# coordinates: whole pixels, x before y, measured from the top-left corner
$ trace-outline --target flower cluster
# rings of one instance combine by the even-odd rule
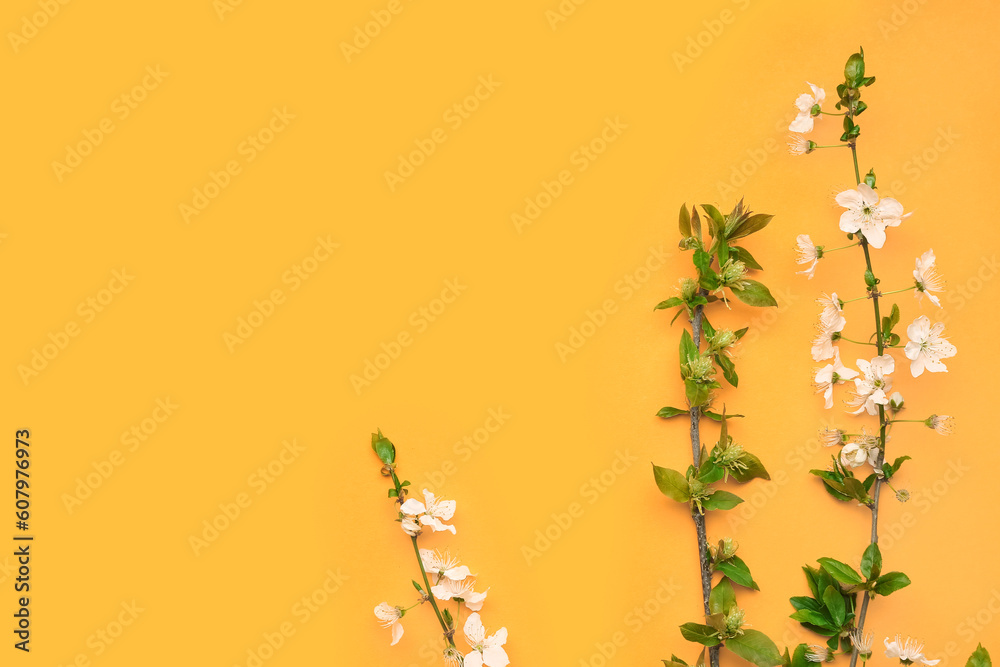
[[[455,516],[456,501],[442,500],[428,490],[423,490],[424,502],[405,498],[409,481],[400,481],[396,474],[396,447],[379,432],[372,435],[372,448],[383,464],[383,475],[392,479],[393,485],[388,494],[399,506],[398,519],[418,556],[418,563],[423,584],[412,581],[418,593],[418,600],[409,607],[391,605],[387,602],[379,603],[373,611],[381,626],[391,629],[391,645],[397,644],[405,633],[401,621],[408,611],[428,602],[441,626],[447,646],[443,650],[443,659],[449,667],[506,667],[510,662],[503,647],[508,637],[505,627],[492,634],[487,633],[479,614],[490,590],[476,591],[476,575],[446,550],[418,549],[418,540],[425,526],[433,532],[456,532],[455,526],[444,524]],[[471,612],[463,627],[465,638],[470,648],[464,654],[455,644],[456,623],[463,604]],[[454,602],[454,614],[446,607]]]

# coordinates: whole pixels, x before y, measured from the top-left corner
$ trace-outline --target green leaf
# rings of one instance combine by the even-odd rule
[[[795,610],[800,610],[804,609],[820,613],[824,609],[823,605],[812,597],[804,596],[798,596],[790,598],[790,602]]]
[[[724,239],[720,239],[718,245],[717,250],[720,266],[724,264],[730,257],[730,248],[728,244]]]
[[[711,626],[694,623],[686,623],[680,626],[681,633],[686,640],[704,645],[709,647],[719,645],[721,642],[716,635],[716,631]]]
[[[873,589],[876,594],[887,596],[896,591],[908,586],[911,582],[907,575],[901,572],[890,572],[878,577],[876,581]]]
[[[862,575],[868,582],[878,577],[881,571],[882,563],[882,556],[877,543],[871,543],[866,549],[863,555],[860,568]]]
[[[790,615],[790,618],[801,623],[806,623],[832,631],[837,629],[832,620],[827,612],[823,611],[818,612],[807,609],[803,609],[797,611]]]
[[[849,585],[859,585],[864,583],[864,579],[850,566],[846,564],[831,558],[819,558],[818,561],[829,574],[838,582]]]
[[[812,667],[816,664],[808,661],[806,657],[808,648],[805,643],[801,643],[796,648],[792,658],[790,667]]]
[[[724,577],[711,591],[709,601],[709,607],[712,614],[728,614],[729,612],[736,603],[735,592],[729,580]]]
[[[845,66],[845,79],[853,87],[857,87],[861,85],[865,77],[865,67],[864,58],[861,53],[854,53],[848,60]]]
[[[711,324],[706,316],[703,315],[702,322],[702,328],[705,338],[709,338],[715,335],[715,328]]]
[[[736,584],[755,590],[759,590],[759,587],[753,579],[748,567],[742,559],[736,555],[727,560],[716,564],[716,569],[721,572]]]
[[[761,230],[767,226],[774,216],[767,214],[757,214],[749,217],[746,221],[739,225],[729,237],[730,240],[742,238]]]
[[[753,629],[744,629],[743,635],[730,638],[725,642],[725,647],[742,658],[760,667],[776,667],[782,664],[782,658],[774,642],[763,633]]]
[[[844,489],[846,494],[860,502],[867,504],[870,500],[865,487],[863,483],[854,477],[845,477],[843,483]]]
[[[690,362],[699,358],[700,354],[698,348],[695,344],[689,331],[685,329],[681,335],[680,346],[680,357],[681,363]]]
[[[660,409],[656,416],[665,419],[671,418],[680,415],[690,415],[689,411],[685,409],[681,409],[667,406]]]
[[[701,466],[698,472],[698,480],[709,485],[720,480],[724,477],[724,469],[716,465],[714,459],[708,456],[704,456]]]
[[[663,664],[667,667],[688,667],[687,663],[681,662],[674,660],[670,660],[662,659]]]
[[[701,503],[706,510],[728,510],[733,508],[744,501],[734,494],[723,490],[716,490]]]
[[[758,307],[776,307],[777,303],[766,286],[757,281],[749,279],[745,279],[746,287],[738,289],[734,286],[732,290],[739,300],[748,305]]]
[[[991,657],[986,649],[979,643],[975,651],[970,656],[965,667],[992,667]]]
[[[373,450],[382,462],[387,465],[393,464],[395,460],[395,449],[393,444],[381,434],[381,430],[371,435],[371,445]]]
[[[672,654],[671,659],[672,662],[675,662],[681,665],[687,666],[689,664],[688,663],[674,654]]]
[[[763,267],[758,263],[748,250],[742,247],[735,246],[730,250],[735,254],[737,259],[744,262],[745,265],[751,269],[762,270]]]
[[[745,470],[732,470],[731,474],[736,481],[741,483],[745,483],[753,479],[758,478],[766,480],[770,480],[770,476],[761,462],[758,457],[748,452],[744,452],[738,460],[745,466]]]
[[[718,382],[713,382],[706,384],[701,384],[691,379],[685,379],[685,391],[687,400],[692,407],[704,405],[708,402],[710,394],[710,390],[719,386]]]
[[[900,311],[898,305],[894,303],[892,307],[890,318],[890,331],[900,320]]]
[[[679,215],[679,229],[682,237],[691,237],[692,233],[690,215],[686,206],[686,204],[682,204]]]
[[[709,204],[703,204],[702,207],[708,215],[719,231],[718,233],[723,233],[725,229],[725,218],[717,208]]]
[[[734,363],[729,357],[724,354],[716,354],[714,357],[716,362],[721,369],[723,373],[724,378],[734,387],[738,386],[739,379],[735,369]]]
[[[839,587],[828,586],[824,592],[823,597],[823,601],[836,627],[843,627],[846,620],[846,608],[843,597],[840,592]]]
[[[701,242],[703,238],[701,222],[697,207],[693,206],[691,212],[691,218],[690,222],[693,235],[696,238]]]
[[[658,487],[663,494],[678,502],[688,502],[690,498],[689,484],[685,476],[675,470],[659,467],[654,465],[653,468],[655,481]]]
[[[716,422],[722,422],[722,415],[718,413],[708,410],[703,410],[702,414]],[[741,414],[730,414],[725,416],[728,419],[745,417]]]
[[[657,304],[654,308],[654,310],[665,309],[683,305],[684,301],[679,297],[674,296]]]
[[[693,257],[693,262],[698,271],[699,275],[702,276],[709,274],[712,258],[710,254],[701,248],[695,250]]]
[[[398,493],[396,489],[392,488],[388,490],[388,497],[390,498],[394,498],[398,497]]]

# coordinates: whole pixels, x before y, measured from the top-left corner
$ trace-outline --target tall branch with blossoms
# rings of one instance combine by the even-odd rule
[[[892,484],[907,456],[902,454],[889,463],[886,444],[896,423],[919,422],[942,434],[951,433],[952,417],[934,414],[919,421],[899,418],[905,404],[899,392],[892,393],[898,353],[908,360],[910,373],[915,379],[925,372],[947,372],[943,360],[955,356],[956,350],[942,334],[944,326],[921,314],[906,328],[907,344],[895,330],[902,314],[896,302],[884,316],[887,296],[913,291],[918,303],[925,298],[938,308],[943,283],[936,270],[933,249],[917,258],[909,286],[902,280],[898,288],[885,291],[872,263],[872,249],[881,250],[888,239],[887,230],[900,226],[910,215],[897,200],[877,194],[874,169],[861,178],[856,148],[861,129],[856,119],[868,108],[860,93],[876,79],[866,75],[863,49],[847,59],[844,82],[838,86],[837,113],[822,110],[826,92],[810,83],[812,94],[804,94],[795,101],[800,113],[788,129],[801,133],[813,130],[814,121],[826,115],[842,115],[843,132],[838,143],[823,147],[801,134],[791,136],[788,147],[793,155],[809,154],[821,148],[850,148],[857,187],[837,194],[835,202],[843,208],[838,229],[847,233],[848,245],[830,249],[815,245],[807,234],[797,237],[798,263],[807,266],[803,273],[811,279],[819,261],[835,251],[857,248],[864,261],[864,292],[847,300],[835,292],[817,299],[822,309],[811,353],[815,362],[831,361],[815,372],[814,381],[827,409],[832,408],[834,387],[853,382],[854,394],[845,400],[848,413],[878,420],[847,429],[823,429],[820,436],[825,445],[842,447],[829,469],[810,471],[821,479],[828,493],[838,500],[857,503],[866,509],[870,522],[870,540],[859,561],[859,568],[832,558],[818,558],[818,567],[803,567],[812,596],[793,597],[790,602],[796,611],[790,616],[811,631],[828,638],[825,645],[798,645],[790,662],[793,667],[805,667],[810,662],[832,661],[838,653],[850,656],[850,667],[871,658],[874,633],[864,631],[869,604],[878,596],[887,596],[912,583],[903,572],[885,572],[879,545],[879,502],[885,485],[904,503],[910,494]],[[902,665],[938,663],[923,656],[923,644],[898,636],[885,638],[886,657],[899,659]],[[875,325],[856,340],[846,337],[845,305],[870,301]],[[874,348],[875,356],[856,359],[856,370],[841,362],[841,343]]]
[[[736,555],[737,543],[727,536],[711,547],[707,539],[706,514],[709,510],[729,510],[744,501],[735,494],[712,485],[732,479],[741,484],[756,478],[770,479],[761,461],[729,437],[726,410],[720,413],[710,410],[714,391],[722,386],[716,378],[718,371],[733,388],[739,382],[731,349],[748,330],[714,329],[704,311],[709,306],[727,305],[733,296],[747,305],[758,307],[777,306],[766,286],[748,276],[749,269],[762,269],[747,249],[735,243],[764,228],[773,216],[748,212],[741,202],[725,217],[712,205],[703,205],[708,234],[703,234],[699,210],[681,206],[679,221],[682,250],[693,250],[693,262],[698,277],[681,279],[679,294],[658,304],[655,309],[678,308],[674,320],[685,313],[692,329],[683,331],[680,342],[680,374],[684,384],[687,408],[663,407],[657,415],[665,419],[682,416],[688,418],[692,462],[685,473],[653,465],[654,479],[662,494],[688,506],[696,529],[705,622],[689,622],[681,626],[682,637],[702,646],[696,665],[704,666],[706,646],[711,667],[718,667],[720,648],[725,648],[760,667],[774,667],[783,661],[772,640],[760,631],[744,627],[745,611],[737,606],[734,585],[759,590],[746,563]],[[721,423],[720,437],[710,453],[702,443],[700,425],[703,416]],[[687,663],[675,655],[663,661],[666,667],[687,667]],[[713,574],[722,575],[713,588]]]
[[[375,616],[383,626],[391,629],[392,645],[397,645],[404,633],[401,619],[414,608],[428,602],[441,628],[444,640],[443,657],[447,667],[504,667],[510,663],[503,647],[508,637],[505,627],[488,636],[479,614],[489,591],[475,592],[476,579],[467,566],[462,565],[446,551],[419,549],[418,540],[423,531],[456,533],[456,528],[443,522],[453,519],[457,503],[452,500],[441,500],[428,490],[423,490],[424,502],[406,497],[409,481],[400,481],[396,471],[396,448],[380,431],[371,435],[371,446],[383,465],[381,471],[383,476],[391,478],[392,485],[387,494],[398,505],[397,520],[412,544],[422,582],[411,580],[419,598],[411,606],[393,605],[383,602],[374,607]],[[462,628],[470,650],[464,654],[457,646],[454,639],[463,604],[471,612]],[[446,606],[454,602],[454,614]]]

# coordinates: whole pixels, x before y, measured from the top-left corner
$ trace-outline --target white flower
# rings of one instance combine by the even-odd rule
[[[796,252],[797,254],[796,263],[801,264],[807,264],[812,263],[805,270],[797,272],[797,274],[805,274],[809,280],[813,277],[816,266],[820,257],[820,253],[817,248],[813,243],[809,235],[802,234],[797,236],[796,241]]]
[[[457,503],[452,500],[439,500],[430,491],[423,489],[426,505],[412,498],[405,501],[399,510],[405,515],[418,519],[421,524],[431,527],[434,532],[447,530],[453,534],[457,533],[454,526],[445,525],[441,520],[449,520],[453,517]],[[412,535],[407,529],[404,519],[404,531]]]
[[[456,647],[449,647],[444,650],[443,656],[446,667],[462,667],[462,654]]]
[[[855,378],[858,374],[858,372],[848,368],[842,364],[840,359],[839,350],[835,349],[834,360],[832,364],[828,364],[822,368],[817,370],[814,381],[817,393],[823,392],[826,410],[832,408],[833,402],[833,386]]]
[[[886,354],[874,358],[869,362],[862,359],[857,359],[857,365],[863,376],[854,378],[856,386],[856,397],[847,403],[850,407],[858,407],[852,414],[858,414],[867,409],[870,415],[878,414],[878,405],[887,405],[889,401],[886,393],[891,387],[891,378],[885,377],[894,371],[894,360],[890,355]]]
[[[867,463],[874,467],[878,454],[878,448],[867,441],[863,440],[861,441],[848,443],[841,451],[840,461],[846,467],[856,468]]]
[[[487,596],[488,590],[481,593],[474,592],[475,580],[469,577],[461,580],[444,579],[438,584],[431,587],[431,591],[437,599],[445,601],[457,598],[464,600],[468,608],[473,611],[477,611],[481,609],[483,602]]]
[[[935,266],[935,256],[931,248],[920,257],[916,259],[916,267],[913,273],[916,284],[915,297],[920,301],[924,295],[936,306],[942,307],[938,298],[930,292],[941,292],[944,288],[944,283]]]
[[[812,111],[815,106],[821,105],[825,98],[825,90],[811,83],[807,82],[812,91],[812,95],[805,93],[799,96],[795,102],[795,106],[799,109],[799,113],[789,126],[789,130],[793,132],[807,132],[812,131],[814,124],[814,117]]]
[[[934,430],[939,434],[944,435],[949,435],[953,433],[954,424],[954,420],[951,416],[945,415],[933,415],[924,422],[928,427]]]
[[[808,662],[814,662],[818,663],[826,661],[830,658],[830,652],[828,648],[822,645],[810,644],[805,657]]]
[[[390,645],[396,645],[404,633],[404,630],[401,623],[399,622],[403,614],[401,608],[390,606],[387,602],[383,602],[375,607],[374,612],[383,627],[391,627],[392,637],[392,641]]]
[[[919,377],[925,369],[931,372],[948,372],[941,359],[953,357],[957,352],[956,348],[941,336],[945,325],[939,322],[931,326],[929,318],[925,316],[919,316],[907,328],[907,335],[910,340],[905,346],[904,351],[906,357],[911,360],[910,370],[913,377]]]
[[[415,517],[407,516],[402,519],[401,526],[403,530],[407,535],[416,536],[420,534],[421,530],[420,524]]]
[[[465,656],[464,663],[465,667],[504,667],[509,664],[509,659],[503,647],[507,639],[507,630],[504,626],[494,634],[487,637],[486,632],[478,613],[473,613],[468,618],[464,626],[464,630],[468,644],[473,649]]]
[[[821,298],[816,301],[825,308],[820,317],[822,323],[833,331],[841,332],[846,324],[846,318],[844,317],[840,300],[835,292],[828,296],[824,292]]]
[[[812,355],[814,361],[823,361],[834,357],[838,350],[834,345],[834,334],[839,338],[839,333],[821,320],[817,327],[817,334],[814,339],[811,351]]]
[[[849,210],[842,213],[839,226],[841,230],[850,233],[862,233],[872,247],[881,248],[886,240],[885,228],[898,226],[904,217],[902,204],[892,198],[885,198],[880,201],[879,196],[867,183],[860,183],[855,190],[846,190],[836,195],[836,202]]]
[[[842,445],[844,441],[844,431],[839,429],[831,429],[827,427],[819,431],[819,438],[821,443],[826,446],[833,446]]]
[[[874,635],[873,633],[863,634],[859,628],[854,628],[850,634],[850,641],[861,657],[866,660],[872,655],[872,646]]]
[[[787,144],[790,155],[798,156],[811,153],[815,150],[817,146],[815,142],[811,141],[801,134],[793,134],[788,136]]]
[[[911,638],[907,638],[905,644],[898,633],[892,643],[887,636],[884,641],[886,648],[886,657],[891,658],[898,658],[902,665],[909,665],[915,662],[919,662],[929,666],[936,665],[940,660],[927,660],[922,653],[923,649],[923,644],[917,642]]]
[[[420,549],[419,551],[424,570],[429,574],[438,574],[438,579],[445,578],[460,581],[470,576],[470,569],[466,566],[459,566],[459,561],[451,556],[449,552],[444,552],[434,551],[427,549]]]
[[[904,399],[901,393],[897,391],[893,393],[890,397],[889,405],[890,409],[894,412],[898,412],[902,410],[904,405]]]

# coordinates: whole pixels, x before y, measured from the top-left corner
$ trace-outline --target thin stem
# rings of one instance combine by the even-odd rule
[[[885,292],[881,292],[882,297],[883,296],[900,293],[905,292],[916,289],[916,285],[914,285],[909,287],[891,291]]]
[[[855,242],[850,244],[843,246],[831,249],[823,248],[823,252],[824,256],[827,253],[845,249],[859,246],[859,242]]]
[[[812,147],[812,150],[820,149],[825,148],[831,148],[846,147],[850,145],[842,142],[841,144],[825,145],[817,145]]]
[[[825,115],[838,116],[842,116],[846,115],[847,112],[843,112],[839,113],[835,112],[830,112],[822,111],[821,109],[820,113]]]
[[[705,516],[693,509],[692,514],[696,529],[698,543],[700,576],[702,588],[704,613],[706,617],[710,615],[709,601],[711,592],[712,576],[708,546]],[[700,455],[701,449],[700,430],[701,406],[690,406],[690,436],[693,462],[696,469],[700,466]],[[703,306],[699,305],[695,308],[692,320],[692,336],[695,348],[699,349],[702,329]],[[719,646],[709,647],[709,662],[711,667],[719,667]],[[703,296],[707,294],[705,289],[698,290]]]
[[[850,146],[852,153],[856,178],[856,184],[860,184],[861,180],[857,157],[856,145],[856,141],[851,141],[848,145]],[[852,663],[851,667],[855,667],[854,666],[856,659],[852,658]],[[855,651],[854,656],[858,653]]]

